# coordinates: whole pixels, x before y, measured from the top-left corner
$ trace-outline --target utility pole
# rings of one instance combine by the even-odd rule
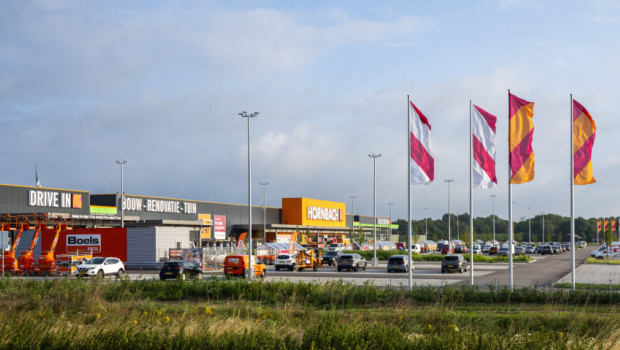
[[[260,185],[262,185],[264,189],[264,201],[263,210],[264,216],[263,220],[264,224],[263,235],[263,242],[267,241],[266,240],[266,186],[270,183],[268,182],[260,182]]]
[[[448,184],[448,244],[450,244],[451,240],[451,227],[450,220],[451,222],[450,205],[450,184],[455,180],[451,179],[447,179],[443,180]]]
[[[531,232],[531,208],[533,207],[527,207],[528,211],[528,223],[529,239],[529,243],[532,243]]]
[[[494,207],[495,197],[496,199],[497,195],[490,195],[490,196],[492,200],[492,219],[493,225],[492,223],[493,229],[493,244],[495,245],[496,238],[495,233],[495,212]]]

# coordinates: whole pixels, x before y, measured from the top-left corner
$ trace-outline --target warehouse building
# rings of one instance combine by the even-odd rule
[[[228,249],[235,246],[240,235],[248,230],[248,205],[133,195],[107,194],[92,194],[87,191],[11,185],[0,185],[0,215],[10,216],[14,219],[20,214],[42,214],[50,219],[63,217],[74,229],[60,233],[56,253],[69,253],[77,250],[90,251],[97,255],[118,256],[130,266],[146,265],[166,260],[170,248],[186,248],[201,247],[217,249]],[[252,206],[252,235],[256,245],[265,242],[288,242],[295,231],[305,244],[327,243],[347,237],[362,241],[371,240],[374,226],[373,217],[346,214],[346,203],[304,198],[282,198],[282,208],[272,207]],[[392,229],[396,227],[385,218],[377,218],[377,240],[390,240]],[[34,253],[35,258],[50,245],[55,232],[49,229],[43,231]],[[70,237],[96,237],[98,245],[68,245]],[[32,241],[33,229],[23,232],[17,252],[28,249]],[[3,237],[12,238],[14,231],[3,232]],[[93,242],[89,238],[78,241]]]

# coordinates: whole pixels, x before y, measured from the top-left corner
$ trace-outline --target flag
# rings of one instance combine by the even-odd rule
[[[601,231],[601,220],[599,219],[597,219],[597,232]]]
[[[431,149],[431,143],[430,139],[431,133],[431,126],[427,119],[411,101],[409,101],[410,105],[409,121],[410,145],[409,144],[411,163],[411,172],[412,184],[426,184],[434,181],[434,158]]]
[[[496,149],[495,145],[496,125],[497,118],[476,105],[473,105],[472,136],[472,142],[474,162],[473,167],[473,186],[487,189],[495,187],[497,183],[497,179],[495,171],[495,161]]]
[[[41,186],[38,176],[38,172],[36,162],[35,164],[35,183],[37,187],[41,187]]]
[[[596,134],[596,125],[590,113],[580,104],[575,100],[573,100],[573,135],[574,183],[576,185],[585,185],[596,182],[593,176],[591,158],[592,150]]]
[[[617,220],[613,219],[611,221],[611,231],[614,232],[616,231],[616,221]]]
[[[510,183],[520,184],[534,180],[534,155],[531,144],[532,143],[534,127],[532,123],[534,103],[526,101],[514,95],[509,93],[509,125],[509,143],[510,149],[509,160],[511,171],[511,176]]]
[[[604,231],[607,231],[608,229],[609,223],[607,218],[605,218],[604,221]]]

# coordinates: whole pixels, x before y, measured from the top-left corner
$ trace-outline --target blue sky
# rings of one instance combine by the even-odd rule
[[[351,203],[350,196],[356,195],[355,212],[372,215],[372,162],[367,153],[382,153],[377,162],[377,215],[389,216],[388,202],[394,202],[393,217],[405,218],[407,205],[406,100],[408,94],[430,121],[436,165],[436,183],[413,188],[414,218],[423,218],[425,206],[433,218],[447,211],[447,178],[456,179],[451,188],[451,212],[468,212],[468,100],[498,116],[497,157],[499,186],[493,190],[474,190],[474,216],[489,216],[491,211],[490,194],[497,194],[496,213],[507,218],[507,90],[535,104],[533,149],[536,155],[536,179],[531,183],[513,186],[514,218],[542,212],[569,215],[569,93],[590,110],[598,126],[593,158],[596,184],[576,187],[576,216],[618,216],[620,189],[615,180],[620,169],[615,103],[620,75],[620,53],[616,44],[620,23],[620,6],[614,1],[363,1],[337,2],[243,1],[221,2],[195,1],[6,1],[0,3],[0,117],[4,158],[0,183],[34,185],[34,163],[44,186],[104,193],[120,191],[120,170],[115,160],[128,160],[125,170],[125,193],[235,203],[247,203],[247,121],[237,115],[242,110],[261,112],[252,122],[253,204],[262,204],[262,181],[268,181],[267,205],[280,206],[280,197],[309,197]]]

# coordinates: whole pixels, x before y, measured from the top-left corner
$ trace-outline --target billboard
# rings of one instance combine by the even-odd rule
[[[226,216],[218,215],[214,215],[214,238],[222,240],[226,239]]]
[[[329,227],[346,227],[346,204],[341,202],[336,202],[304,198],[282,198],[282,223],[290,225],[318,226]]]
[[[97,253],[101,253],[101,242],[102,242],[100,234],[80,234],[66,233],[66,240],[65,244],[67,253],[86,252]]]

